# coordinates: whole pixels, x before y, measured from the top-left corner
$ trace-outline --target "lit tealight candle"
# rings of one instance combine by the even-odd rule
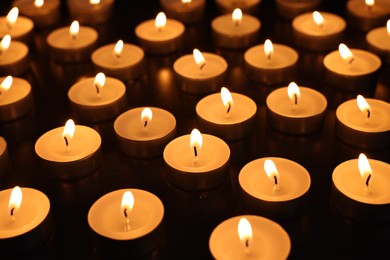
[[[8,121],[16,119],[24,115],[30,111],[34,107],[33,100],[31,89],[31,85],[27,81],[23,79],[10,76],[4,78],[0,78],[0,121]]]
[[[361,31],[366,32],[372,29],[383,25],[390,16],[390,2],[387,0],[352,0],[347,2],[346,7],[347,15],[347,19],[349,23],[352,27]]]
[[[292,25],[294,32],[295,42],[297,46],[308,50],[321,52],[335,49],[343,37],[343,33],[346,27],[346,23],[344,19],[336,15],[329,13],[314,11],[316,12],[311,13],[307,13],[300,15],[293,20]]]
[[[257,107],[255,102],[248,97],[238,93],[231,93],[227,88],[223,87],[220,93],[210,95],[200,100],[196,106],[196,111],[200,127],[206,132],[220,137],[225,140],[235,140],[243,138],[249,135],[253,129]]]
[[[75,125],[73,120],[68,120],[65,127],[58,127],[47,132],[38,139],[35,144],[35,151],[39,158],[44,172],[51,177],[57,179],[66,180],[80,178],[93,173],[100,167],[101,161],[101,137],[95,130],[89,127],[80,125]]]
[[[357,220],[367,222],[388,222],[390,219],[390,192],[388,188],[390,185],[390,177],[388,173],[390,172],[390,165],[384,162],[367,158],[364,154],[360,154],[358,159],[349,160],[342,163],[335,168],[332,175],[333,184],[332,195],[332,200],[334,205],[341,215]]]
[[[161,242],[161,228],[164,215],[164,206],[159,198],[153,194],[147,191],[136,189],[121,189],[106,194],[100,198],[93,204],[88,213],[88,221],[90,228],[94,231],[95,247],[99,253],[106,256],[132,258],[141,256],[153,250]]]
[[[21,188],[17,186],[14,188],[0,191],[0,217],[2,220],[0,223],[0,247],[3,255],[15,257],[43,245],[51,235],[49,216],[50,208],[50,202],[45,194],[35,189],[29,188]]]
[[[280,225],[273,221],[263,217],[251,215],[244,215],[242,216],[237,216],[224,221],[215,228],[211,234],[209,241],[209,248],[212,255],[215,259],[234,259],[238,260],[251,259],[287,259],[290,253],[291,247],[291,242],[288,234]]]
[[[116,44],[110,44],[99,48],[92,53],[91,59],[95,66],[98,71],[102,71],[107,75],[112,77],[117,78],[125,82],[140,77],[143,72],[144,51],[139,47],[135,45],[131,44],[125,43],[120,39]]]
[[[229,175],[229,166],[230,150],[228,145],[222,140],[212,135],[202,134],[195,128],[190,135],[186,135],[176,138],[167,145],[164,150],[163,155],[166,165],[166,175],[169,182],[176,187],[185,190],[193,191],[208,190],[217,187],[226,181]]]
[[[372,51],[382,58],[382,59],[385,63],[390,64],[390,18],[387,22],[386,27],[381,27],[371,30],[366,36],[366,40],[368,44],[368,49]]]
[[[241,9],[237,8],[230,14],[223,15],[216,18],[212,21],[211,25],[213,32],[214,39],[217,46],[224,48],[238,49],[247,47],[253,45],[257,40],[261,24],[258,19],[250,15],[242,14]]]
[[[187,24],[194,23],[199,21],[203,18],[205,6],[205,0],[160,0],[160,3],[164,11],[168,16],[183,22]]]
[[[8,151],[7,144],[6,140],[2,137],[0,135],[0,169],[2,169],[0,173],[0,177],[4,176],[7,172],[9,164],[9,156]]]
[[[331,85],[341,89],[355,92],[367,89],[375,88],[377,79],[376,74],[381,65],[381,61],[379,57],[369,52],[358,49],[350,49],[344,44],[339,44],[339,50],[334,51],[325,56],[323,61],[325,72],[325,80]]]
[[[258,10],[261,0],[215,0],[216,3],[218,8],[221,13],[231,13],[234,9],[239,8],[244,12],[247,13],[252,14],[256,14]]]
[[[201,94],[210,93],[217,90],[223,84],[227,70],[228,65],[224,58],[212,53],[201,53],[198,49],[194,49],[192,54],[184,55],[175,61],[173,67],[177,77],[179,87],[185,92],[196,94]]]
[[[297,66],[298,54],[295,50],[287,46],[280,44],[273,44],[270,40],[266,40],[264,44],[252,47],[245,52],[244,56],[246,68],[249,78],[254,81],[264,83],[270,85],[285,83],[285,82],[292,81],[295,75]]]
[[[89,24],[94,25],[103,23],[109,19],[111,15],[114,2],[114,0],[68,0],[67,3],[70,15],[73,19],[78,21],[83,24]]]
[[[84,26],[80,26],[78,21],[73,21],[70,27],[65,27],[57,29],[49,34],[47,38],[47,42],[53,59],[57,61],[66,62],[74,62],[85,61],[89,60],[92,52],[96,44],[98,37],[98,33],[93,28]]]
[[[135,108],[127,111],[119,116],[114,123],[114,129],[119,142],[119,146],[122,152],[132,157],[141,158],[145,158],[161,156],[165,147],[174,137],[176,133],[176,121],[174,116],[168,111],[156,107],[146,108],[142,107],[140,108]]]
[[[28,18],[19,16],[19,10],[17,7],[13,7],[10,11],[6,17],[0,17],[0,36],[2,39],[5,35],[9,34],[14,40],[18,40],[27,43],[29,42],[31,38],[34,25],[33,21]]]
[[[373,99],[364,99],[364,97],[359,95],[356,99],[350,100],[343,103],[336,109],[336,134],[341,140],[350,145],[368,149],[374,149],[386,147],[390,144],[390,104],[381,100]]]
[[[14,0],[14,5],[19,8],[21,14],[33,20],[35,26],[41,28],[51,26],[57,23],[60,17],[60,0]]]
[[[269,94],[266,100],[267,110],[267,121],[271,127],[281,132],[292,134],[308,134],[317,131],[322,127],[325,116],[327,101],[325,97],[319,92],[313,89],[305,87],[298,87],[296,83],[293,82],[288,85],[290,86],[277,89]]]
[[[29,51],[28,46],[21,42],[11,40],[11,36],[8,34],[3,37],[0,43],[0,74],[5,75],[20,75],[26,72],[29,68],[29,56],[28,58]]]
[[[304,210],[308,200],[309,190],[311,183],[310,175],[304,167],[293,161],[282,158],[271,157],[269,158],[263,158],[252,161],[245,165],[241,170],[238,178],[240,185],[242,194],[242,198],[245,206],[254,213],[268,216],[272,218],[281,219],[291,218]]]
[[[321,2],[321,0],[276,0],[276,4],[277,10],[278,15],[284,19],[288,20],[292,20],[294,18],[299,15],[307,12],[311,12],[318,8]]]
[[[184,33],[185,29],[184,25],[180,22],[176,20],[172,19],[167,19],[164,13],[160,12],[154,20],[148,20],[138,25],[135,29],[135,33],[141,46],[147,53],[156,54],[167,54],[172,53],[180,49],[182,45],[182,40]]]

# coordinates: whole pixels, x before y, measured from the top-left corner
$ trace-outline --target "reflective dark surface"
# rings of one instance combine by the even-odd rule
[[[208,239],[213,229],[222,221],[233,216],[251,213],[242,207],[239,195],[238,175],[241,168],[250,161],[262,157],[271,156],[284,157],[298,162],[310,172],[312,180],[309,205],[306,211],[293,219],[279,222],[290,235],[292,243],[291,259],[347,259],[384,257],[390,258],[390,224],[365,224],[341,217],[332,207],[330,197],[332,171],[340,163],[346,160],[357,158],[360,152],[365,152],[369,158],[390,162],[390,148],[377,151],[364,151],[345,145],[335,137],[335,111],[338,105],[344,101],[356,97],[356,93],[344,93],[325,85],[322,76],[322,60],[325,54],[299,50],[299,68],[296,82],[300,85],[314,88],[325,94],[328,100],[328,106],[324,127],[317,133],[307,136],[291,136],[276,132],[268,127],[265,118],[265,99],[270,92],[278,86],[271,87],[251,82],[247,79],[244,69],[243,51],[220,50],[212,44],[210,22],[217,14],[214,1],[208,1],[206,15],[202,23],[186,27],[184,51],[166,56],[147,56],[144,76],[127,84],[128,109],[140,106],[154,106],[164,108],[176,116],[178,135],[188,134],[196,125],[195,106],[200,97],[181,92],[176,85],[172,65],[176,58],[191,52],[193,48],[220,54],[228,60],[229,68],[226,86],[232,91],[247,95],[253,99],[258,106],[254,132],[244,140],[229,143],[231,150],[230,180],[217,189],[206,192],[186,192],[175,189],[165,179],[163,159],[138,160],[127,157],[119,152],[113,129],[113,121],[90,125],[101,134],[103,141],[103,162],[98,172],[85,178],[69,182],[62,182],[50,179],[43,173],[34,150],[35,141],[44,133],[53,128],[63,125],[71,115],[67,93],[71,85],[82,78],[94,76],[95,72],[91,63],[63,64],[50,61],[45,39],[47,35],[53,28],[36,31],[29,50],[32,58],[31,70],[24,76],[32,85],[35,104],[34,110],[24,117],[14,121],[0,124],[0,133],[8,142],[12,169],[0,181],[0,191],[16,185],[35,188],[44,192],[50,198],[53,221],[53,236],[43,247],[27,254],[26,258],[39,259],[102,258],[93,248],[92,233],[87,222],[87,214],[90,207],[98,198],[111,191],[124,188],[139,188],[152,192],[161,199],[165,207],[163,243],[144,259],[211,259],[208,247]],[[155,17],[159,10],[158,0],[137,1],[116,0],[113,19],[95,28],[99,31],[99,46],[122,39],[126,42],[135,43],[134,28],[140,22]],[[267,38],[295,47],[291,37],[291,24],[276,17],[274,1],[263,0],[258,16],[262,22],[259,44]],[[390,102],[390,67],[382,66],[377,87],[363,95]],[[364,34],[348,29],[344,40],[347,45],[354,48],[365,48]],[[345,16],[345,1],[324,0],[321,9]],[[63,1],[62,20],[54,27],[69,25],[71,21]],[[7,14],[10,5],[10,1],[0,1],[0,15]]]

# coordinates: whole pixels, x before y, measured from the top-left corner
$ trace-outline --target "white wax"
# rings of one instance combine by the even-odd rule
[[[326,109],[327,105],[327,101],[325,97],[319,92],[313,89],[305,87],[299,87],[301,95],[301,97],[299,100],[298,105],[294,106],[294,103],[290,99],[287,92],[287,87],[283,87],[275,90],[269,94],[266,100],[267,107],[275,113],[285,117],[298,118],[305,118],[315,116],[321,113]]]
[[[230,150],[228,145],[221,139],[211,135],[206,134],[202,134],[203,140],[202,148],[198,152],[198,161],[194,164],[194,152],[190,145],[190,135],[184,135],[173,140],[165,147],[163,155],[165,162],[170,166],[178,171],[190,173],[198,173],[209,172],[218,169],[227,163],[230,157]]]
[[[346,23],[344,19],[336,15],[330,13],[320,12],[324,19],[324,23],[322,27],[319,27],[314,21],[312,13],[307,13],[300,15],[293,20],[292,25],[295,30],[303,34],[311,36],[327,36],[337,34],[343,31],[346,27]]]
[[[11,87],[5,92],[0,95],[0,110],[2,105],[3,106],[11,104],[19,101],[25,98],[29,95],[31,91],[31,87],[30,83],[25,80],[21,78],[19,78],[13,77],[13,81]],[[0,77],[0,82],[1,82],[5,79],[3,76],[1,79]]]
[[[79,32],[75,40],[71,38],[69,31],[69,27],[65,27],[57,29],[49,34],[47,38],[47,43],[52,47],[56,49],[65,50],[74,50],[83,48],[91,45],[97,41],[98,37],[98,33],[93,28],[84,26],[79,26]]]
[[[192,54],[185,55],[176,60],[173,66],[175,72],[182,76],[186,78],[197,80],[207,79],[216,77],[224,73],[227,69],[228,65],[226,61],[221,57],[215,54],[209,53],[202,53],[205,59],[206,64],[201,71],[198,64],[196,64],[194,58]]]
[[[4,52],[0,55],[0,66],[4,66],[11,65],[23,59],[28,55],[29,51],[28,47],[23,43],[21,42],[15,41],[11,41],[9,48]]]
[[[99,134],[93,129],[89,127],[80,125],[76,125],[74,137],[69,141],[70,145],[70,149],[68,150],[65,143],[64,139],[62,135],[64,127],[59,127],[51,130],[47,132],[38,139],[35,145],[35,150],[39,157],[48,161],[59,162],[71,162],[80,160],[90,156],[98,150],[101,145],[101,138]]]
[[[24,234],[32,230],[42,223],[46,218],[49,213],[50,207],[50,202],[45,194],[37,190],[30,188],[21,188],[23,197],[21,205],[18,212],[15,217],[14,222],[9,215],[8,204],[12,189],[4,190],[0,192],[0,219],[3,221],[0,221],[0,239],[4,239],[11,238]]]
[[[370,106],[372,111],[369,120],[367,120],[367,114],[362,112],[358,107],[356,99],[350,100],[343,103],[337,108],[336,112],[336,116],[339,121],[343,124],[348,127],[362,132],[375,133],[381,132],[390,131],[390,104],[386,102],[380,100],[367,98],[366,100]]]
[[[390,53],[390,36],[388,32],[386,27],[382,27],[374,29],[367,33],[366,38],[367,42],[373,46],[381,50],[382,51]]]
[[[338,50],[332,52],[325,56],[323,62],[325,67],[329,70],[337,74],[348,76],[361,76],[369,74],[375,72],[381,65],[381,60],[375,55],[367,51],[362,50],[358,49],[350,49],[355,58],[351,65],[342,58]]]
[[[99,235],[115,240],[133,240],[144,236],[156,229],[162,221],[164,214],[164,207],[160,199],[152,193],[143,190],[135,189],[121,189],[108,193],[100,198],[93,204],[88,213],[88,222],[90,227]],[[134,206],[129,215],[130,223],[130,230],[126,230],[125,225],[126,221],[124,216],[121,213],[121,202],[124,191],[132,191],[134,198]]]
[[[232,14],[227,14],[218,17],[213,20],[211,24],[213,30],[217,32],[228,36],[235,37],[240,37],[254,33],[260,29],[260,21],[256,18],[250,15],[243,14],[242,20],[238,27],[236,26],[232,19]]]
[[[254,67],[265,69],[279,69],[283,68],[288,67],[296,63],[298,59],[298,55],[295,50],[287,46],[279,44],[273,44],[274,49],[274,53],[270,59],[268,59],[264,52],[264,44],[252,47],[245,52],[244,57],[246,62]]]
[[[163,29],[159,31],[155,26],[155,21],[153,18],[152,20],[148,20],[138,25],[135,29],[135,34],[140,38],[148,41],[157,42],[163,42],[177,38],[183,34],[185,29],[184,25],[180,22],[172,19],[167,19],[166,25]]]
[[[19,16],[16,21],[13,25],[11,29],[7,27],[7,22],[6,17],[0,17],[0,38],[3,38],[6,34],[10,34],[11,38],[16,39],[17,39],[26,35],[31,32],[34,26],[34,24],[31,19],[21,16]]]
[[[311,183],[310,175],[304,167],[293,161],[287,159],[275,157],[270,157],[268,158],[261,158],[250,162],[243,167],[240,172],[238,177],[240,185],[245,192],[256,198],[266,201],[275,202],[290,201],[298,198],[305,194],[309,190]],[[264,163],[266,159],[271,159],[275,164],[279,174],[278,190],[274,191],[274,184],[269,179],[264,169]]]
[[[373,172],[369,184],[369,192],[365,191],[365,180],[361,177],[358,166],[358,159],[354,159],[343,162],[334,169],[332,176],[333,183],[339,191],[351,199],[364,203],[377,205],[390,203],[390,165],[381,161],[369,159],[369,162]]]
[[[372,18],[384,16],[390,14],[390,1],[386,0],[375,0],[375,5],[371,8],[370,12],[368,7],[365,3],[365,0],[349,0],[346,7],[348,11],[354,14],[359,17],[366,18]]]
[[[208,96],[200,100],[196,106],[196,112],[199,116],[205,120],[216,124],[225,125],[231,125],[240,123],[245,121],[256,115],[257,107],[255,102],[246,96],[236,93],[231,93],[234,104],[227,116],[227,109],[222,102],[220,93],[216,93]]]
[[[119,80],[107,76],[104,87],[100,88],[100,95],[98,95],[94,83],[95,77],[91,77],[80,81],[75,84],[69,89],[68,94],[69,99],[74,103],[85,106],[102,106],[114,103],[120,99],[125,95],[126,89],[125,85]]]
[[[210,237],[209,246],[211,253],[215,259],[230,259],[234,260],[245,259],[287,259],[291,249],[291,242],[288,234],[280,225],[273,221],[263,217],[251,215],[244,215],[242,216],[237,216],[224,221],[214,229]],[[250,222],[253,235],[252,245],[249,252],[247,254],[239,238],[237,229],[239,220],[244,217]]]

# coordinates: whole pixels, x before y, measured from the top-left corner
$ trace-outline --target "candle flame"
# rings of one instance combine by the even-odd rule
[[[373,173],[371,167],[367,158],[365,155],[366,154],[361,153],[359,156],[358,160],[358,164],[359,172],[362,178],[365,181],[366,189],[369,185],[369,183]]]
[[[148,107],[147,107],[143,109],[141,113],[141,120],[143,123],[144,127],[145,127],[149,124],[150,124],[151,121],[153,116],[152,110]]]
[[[92,5],[96,5],[100,3],[100,0],[89,0],[89,3]]]
[[[134,206],[134,196],[132,192],[130,191],[125,191],[122,197],[121,206],[121,214],[123,214],[126,219],[128,219],[131,212]]]
[[[180,1],[184,4],[188,4],[192,2],[192,0],[182,0]]]
[[[324,19],[320,12],[316,11],[314,11],[313,14],[313,19],[316,25],[318,25],[318,27],[322,28],[324,24]]]
[[[118,41],[115,46],[114,48],[114,52],[113,52],[115,57],[117,57],[119,59],[121,56],[123,50],[123,46],[124,46],[123,40],[118,40]]]
[[[369,7],[373,7],[375,4],[375,0],[365,0],[365,4]]]
[[[387,26],[387,32],[390,37],[390,19],[388,20],[386,26],[387,24],[386,28]]]
[[[72,39],[76,39],[79,32],[79,23],[76,19],[75,21],[73,21],[70,27],[70,35]]]
[[[229,114],[230,111],[233,106],[233,100],[232,96],[230,92],[226,87],[222,87],[220,92],[222,101],[224,106],[225,106],[227,110],[227,114]]]
[[[190,145],[192,150],[193,148],[194,154],[194,160],[196,161],[198,157],[198,154],[202,146],[203,140],[202,135],[198,129],[194,128],[191,133],[190,138]]]
[[[268,60],[270,60],[274,53],[274,50],[273,45],[271,41],[272,40],[267,39],[264,44],[264,52]]]
[[[13,79],[13,77],[12,76],[8,76],[1,82],[0,87],[0,95],[4,92],[8,91],[12,85]]]
[[[44,3],[44,0],[35,0],[34,3],[34,5],[38,8],[42,7]]]
[[[96,89],[98,96],[100,93],[100,89],[104,87],[106,79],[106,77],[104,73],[100,72],[95,76],[94,83],[94,85]]]
[[[288,95],[290,99],[293,103],[294,105],[298,105],[299,101],[301,96],[299,87],[298,86],[295,82],[291,82],[288,86],[287,90],[288,94]]]
[[[371,114],[371,108],[367,101],[362,95],[358,95],[357,98],[357,104],[360,110],[361,111],[366,114],[367,114],[367,118],[370,118]]]
[[[266,159],[264,163],[264,169],[266,174],[273,185],[275,190],[277,189],[279,182],[279,174],[275,164],[274,163],[271,159]]]
[[[19,13],[19,9],[17,7],[13,7],[9,12],[6,17],[7,25],[11,29],[17,20]]]
[[[166,25],[167,19],[165,14],[163,13],[165,12],[160,12],[156,17],[155,22],[155,26],[158,31],[162,31]]]
[[[194,49],[193,52],[193,56],[196,64],[199,66],[199,67],[201,71],[206,64],[205,58],[204,57],[201,52],[198,49]]]
[[[232,19],[235,25],[235,26],[239,26],[241,24],[242,20],[242,12],[240,8],[236,8],[232,13]]]
[[[73,138],[75,131],[75,124],[73,120],[72,119],[68,119],[66,123],[63,131],[62,136],[65,140],[66,146],[68,150],[69,148],[69,143],[72,138]]]
[[[8,210],[10,215],[13,220],[19,209],[22,202],[22,192],[20,187],[19,186],[16,186],[12,189],[11,193],[8,206]]]
[[[343,59],[344,60],[350,64],[354,61],[354,56],[350,50],[345,44],[341,43],[339,46],[339,52],[341,56]]]
[[[1,39],[0,46],[0,54],[1,54],[8,50],[9,47],[11,43],[11,37],[8,33],[7,36],[6,34],[2,40]]]
[[[253,237],[251,224],[250,223],[247,219],[243,217],[239,221],[237,229],[239,238],[245,250],[249,250],[252,244]]]

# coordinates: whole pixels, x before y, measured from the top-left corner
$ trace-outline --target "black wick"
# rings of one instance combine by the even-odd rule
[[[68,147],[69,143],[67,137],[65,135],[64,139],[67,147]]]
[[[230,112],[231,108],[231,104],[229,102],[228,105],[227,114]],[[1,94],[1,93],[0,92],[0,94]]]
[[[146,121],[145,119],[144,126],[145,127],[146,127],[148,123],[147,119]]]
[[[371,178],[372,175],[370,173],[366,180],[366,183],[365,183],[367,187],[369,186],[369,182]]]
[[[197,149],[195,145],[194,148],[194,154],[196,158],[198,155]]]
[[[127,208],[124,209],[124,214],[126,218],[128,217],[127,210]]]
[[[95,89],[96,87],[97,94],[100,94],[100,90],[98,84],[95,84]]]
[[[367,110],[367,118],[370,118],[371,114],[371,112],[368,108]]]
[[[273,178],[274,176],[274,181],[275,185],[278,185],[278,180],[276,176],[274,174]]]
[[[15,215],[14,214],[15,207],[13,207],[10,212],[11,216]]]
[[[298,103],[298,98],[297,94],[294,94],[294,104],[297,105]]]

